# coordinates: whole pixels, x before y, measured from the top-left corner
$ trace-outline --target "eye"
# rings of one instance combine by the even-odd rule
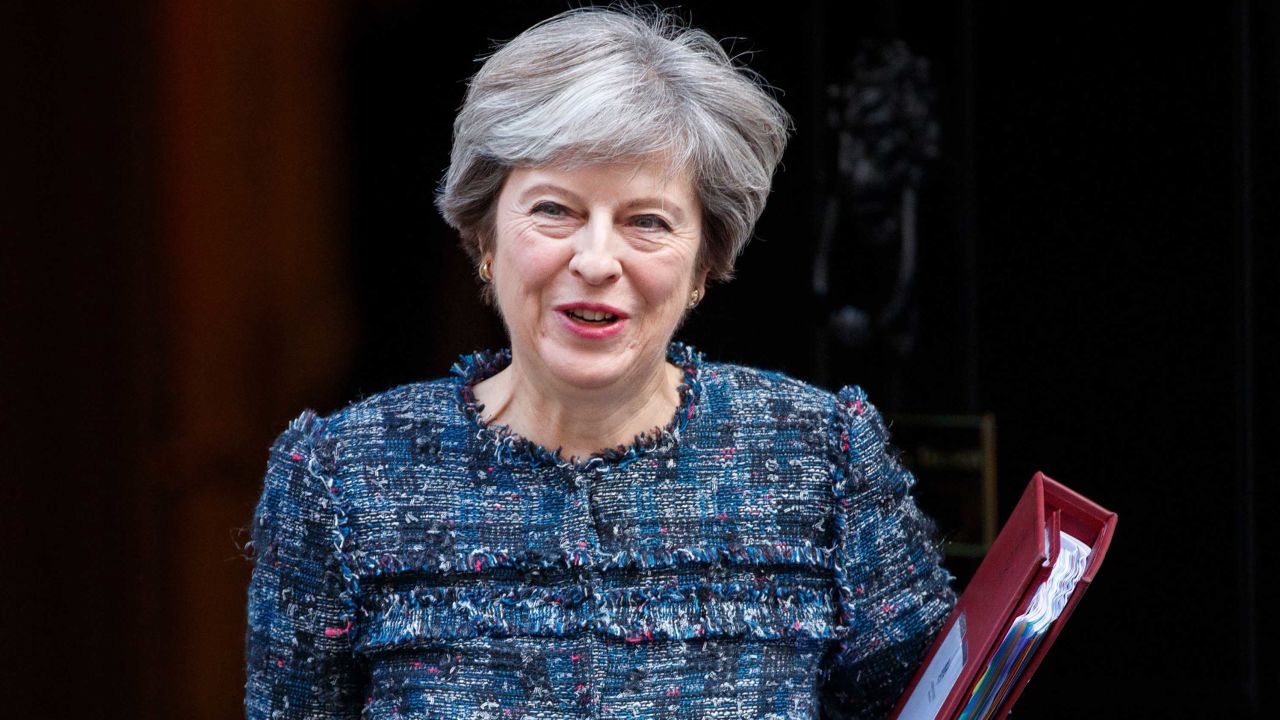
[[[558,218],[565,217],[568,213],[567,209],[563,206],[551,201],[543,201],[538,203],[531,209],[531,213],[554,218]]]
[[[663,218],[657,215],[648,214],[637,216],[631,221],[634,226],[644,230],[663,231],[671,231],[671,225]]]

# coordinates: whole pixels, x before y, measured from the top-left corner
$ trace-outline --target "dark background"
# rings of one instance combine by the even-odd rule
[[[1276,622],[1260,586],[1275,561],[1277,351],[1280,11],[1257,0],[1180,5],[1089,3],[1030,9],[1032,3],[810,2],[747,9],[739,3],[686,2],[693,23],[747,51],[798,123],[773,197],[733,284],[715,288],[680,335],[714,358],[783,370],[830,387],[859,381],[887,412],[993,412],[999,426],[1000,515],[1004,517],[1033,471],[1044,470],[1121,515],[1107,563],[1017,707],[1022,717],[1259,717],[1277,709]],[[565,5],[548,2],[433,3],[392,0],[327,3],[175,0],[171,2],[7,3],[0,9],[3,159],[0,163],[0,548],[0,713],[7,717],[229,718],[239,715],[244,593],[249,567],[240,552],[270,440],[304,406],[325,412],[393,384],[443,375],[456,354],[503,342],[494,317],[478,303],[472,271],[430,202],[446,162],[451,122],[477,55]],[[931,63],[941,147],[920,194],[919,342],[909,360],[838,349],[823,339],[824,311],[808,288],[822,195],[830,190],[832,141],[823,128],[824,92],[859,46],[874,38],[900,38]]]

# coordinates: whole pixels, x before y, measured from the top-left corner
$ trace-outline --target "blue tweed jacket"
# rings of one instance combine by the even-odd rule
[[[794,718],[882,716],[892,704],[955,600],[926,521],[908,493],[914,480],[888,450],[885,425],[860,388],[844,388],[836,396],[780,374],[710,362],[677,343],[670,357],[686,371],[679,410],[671,423],[625,447],[570,461],[501,427],[483,424],[470,387],[509,363],[509,353],[480,353],[460,360],[451,378],[400,387],[363,400],[325,419],[305,412],[274,443],[253,530],[256,559],[248,600],[246,715],[250,718],[556,718]]]

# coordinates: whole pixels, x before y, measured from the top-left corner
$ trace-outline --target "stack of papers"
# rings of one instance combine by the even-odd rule
[[[1035,474],[975,573],[895,709],[894,720],[983,720],[1006,717],[1091,583],[1106,554],[1117,520],[1116,515],[1039,472]]]
[[[1021,674],[1053,622],[1058,618],[1087,567],[1091,548],[1066,532],[1060,532],[1061,547],[1057,562],[1053,564],[1048,579],[1037,588],[1026,612],[1016,618],[970,692],[968,701],[958,716],[961,720],[989,720]]]

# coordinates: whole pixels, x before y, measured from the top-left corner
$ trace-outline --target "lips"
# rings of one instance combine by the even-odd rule
[[[606,323],[628,318],[628,314],[621,310],[609,305],[593,303],[569,303],[556,306],[554,309],[580,321],[596,323]]]
[[[569,303],[560,305],[554,308],[564,321],[566,327],[577,336],[590,339],[599,339],[613,335],[621,330],[629,315],[620,309],[603,304],[589,303]]]

